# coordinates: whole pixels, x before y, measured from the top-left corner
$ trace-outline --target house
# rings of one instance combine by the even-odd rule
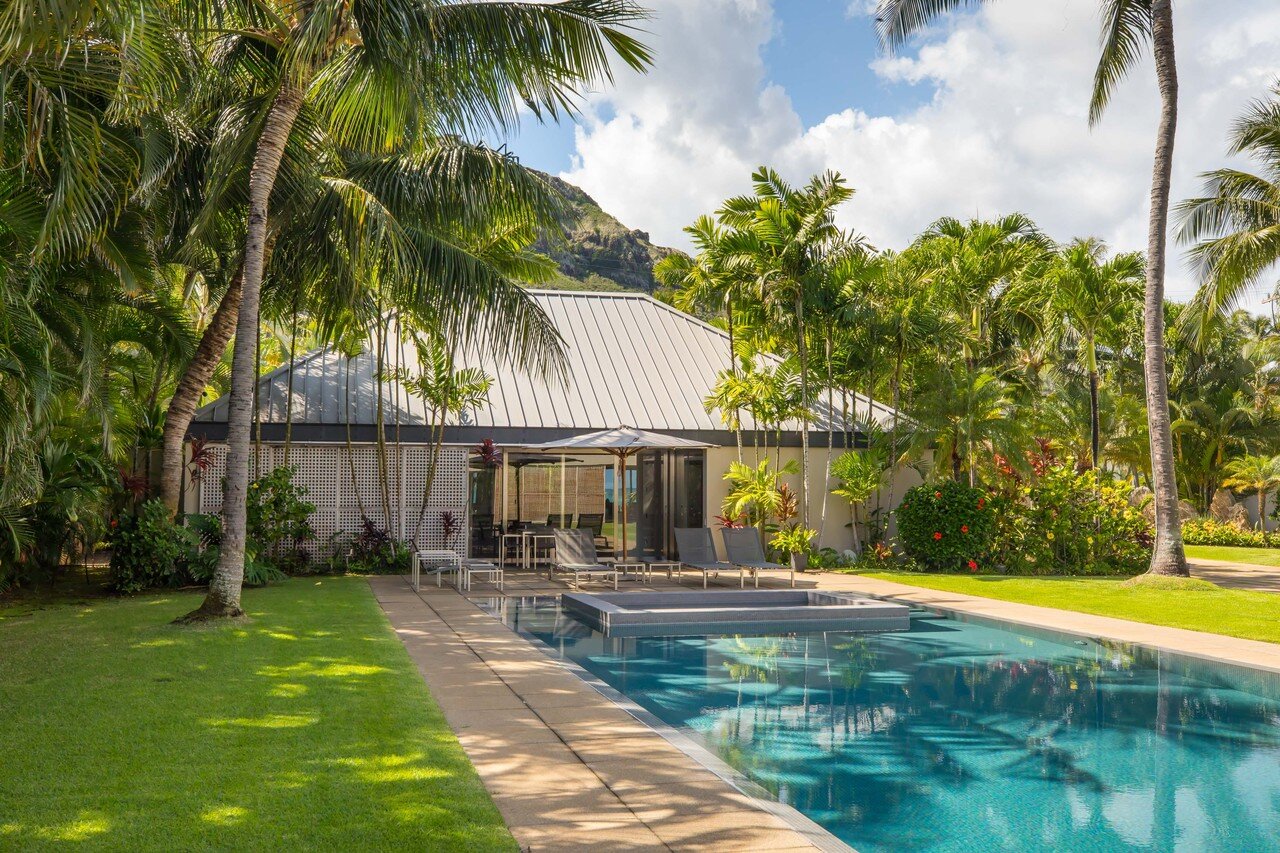
[[[493,381],[486,401],[448,423],[419,544],[445,546],[444,512],[466,526],[447,543],[479,554],[496,548],[496,536],[520,522],[603,526],[607,535],[625,484],[632,540],[644,551],[670,553],[673,527],[711,525],[728,491],[722,476],[739,453],[735,434],[704,402],[731,359],[725,332],[644,294],[532,290],[531,294],[564,338],[566,361],[563,378],[538,379],[484,355],[458,353],[456,367],[480,367]],[[289,461],[317,509],[311,521],[320,542],[358,530],[364,517],[401,539],[412,538],[424,497],[431,430],[423,403],[385,375],[395,367],[415,368],[416,349],[387,330],[381,381],[375,345],[351,359],[329,348],[311,353],[262,377],[258,390],[262,469],[284,464],[286,429],[289,434]],[[870,417],[882,429],[893,421],[893,410],[855,394],[821,395],[810,426],[811,524],[819,526],[827,457],[866,443],[860,425]],[[530,445],[625,425],[693,439],[711,446],[707,449],[640,453],[620,479],[610,456],[576,453],[564,456],[521,450]],[[186,493],[189,511],[219,511],[228,401],[224,397],[200,409],[189,433],[206,438],[213,465]],[[756,444],[765,442],[783,461],[800,459],[800,422],[787,422],[767,434],[743,412],[744,456],[753,463]],[[830,496],[819,545],[843,550],[852,544],[847,504]],[[380,397],[387,497],[377,443]],[[487,465],[475,450],[487,438],[498,449]],[[898,490],[919,481],[909,471]]]

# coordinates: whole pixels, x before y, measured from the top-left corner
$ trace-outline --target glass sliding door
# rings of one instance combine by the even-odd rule
[[[629,507],[629,512],[634,512],[636,535],[634,555],[642,557],[658,557],[665,554],[667,531],[666,495],[664,487],[664,475],[665,451],[645,451],[637,455],[637,488],[634,509]]]
[[[672,451],[671,527],[693,528],[705,526],[705,473],[706,469],[705,452],[700,450]],[[669,544],[668,554],[676,557],[673,540]]]

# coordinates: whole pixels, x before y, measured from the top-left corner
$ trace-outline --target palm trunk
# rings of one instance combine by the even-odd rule
[[[202,336],[193,356],[182,375],[167,408],[163,431],[162,448],[161,497],[171,515],[176,515],[180,509],[184,460],[183,451],[186,434],[205,389],[210,381],[235,330],[242,292],[242,269],[235,274]]]
[[[732,303],[726,296],[726,311],[730,361],[730,375],[736,381],[738,377],[735,343],[735,333]],[[741,409],[736,407],[733,415],[734,429],[737,448],[737,459],[739,463],[743,463],[743,444],[741,418]]]
[[[1155,514],[1156,541],[1149,572],[1160,575],[1189,576],[1182,539],[1167,384],[1164,332],[1164,284],[1167,225],[1172,163],[1176,129],[1178,86],[1175,59],[1171,0],[1152,0],[1152,42],[1161,101],[1161,109],[1152,180],[1144,311],[1145,373]]]
[[[802,286],[798,284],[801,288],[797,296],[796,305],[797,333],[797,352],[801,378],[801,402],[802,418],[800,426],[801,430],[801,512],[801,522],[804,529],[809,529],[809,494],[809,439],[808,420],[811,408],[810,402],[807,354],[807,343],[805,337],[804,300]]]
[[[345,433],[347,457],[351,487],[356,499],[360,516],[362,522],[367,518],[367,514],[360,491],[355,468],[350,416],[350,375],[352,358],[348,357],[345,361],[344,406]]]
[[[287,387],[285,399],[286,411],[284,446],[284,467],[288,467],[290,463],[293,419],[293,401],[294,377],[298,328],[298,314],[297,295],[295,292],[292,309],[291,327],[289,349],[289,360],[287,378]]]
[[[383,529],[391,533],[389,477],[386,450],[384,389],[383,389],[385,362],[386,335],[381,305],[379,303],[376,338],[377,354],[375,361],[376,379],[375,385],[377,397],[375,409],[376,433],[376,448],[379,477],[379,495],[381,503]]]
[[[834,390],[831,349],[831,340],[828,332],[824,339],[824,352],[826,379],[828,434],[824,472],[823,491],[820,516],[818,541],[820,545],[824,534],[830,489],[832,457],[834,444],[834,413],[832,409]]]
[[[235,341],[229,402],[226,472],[223,501],[223,526],[219,560],[211,578],[209,592],[200,608],[184,618],[190,621],[244,615],[240,604],[245,558],[250,438],[253,398],[257,377],[253,374],[256,335],[239,334]],[[289,136],[302,106],[304,89],[300,86],[286,84],[281,87],[265,120],[249,176],[249,211],[244,255],[242,292],[237,325],[242,330],[257,329],[270,197]]]

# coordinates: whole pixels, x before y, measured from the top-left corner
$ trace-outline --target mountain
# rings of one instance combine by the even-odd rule
[[[652,244],[646,232],[628,228],[601,208],[598,203],[578,187],[553,176],[543,175],[566,200],[567,212],[563,223],[568,236],[564,242],[541,240],[535,246],[558,263],[561,272],[558,279],[542,286],[560,289],[589,290],[621,290],[651,293],[655,287],[652,271],[655,264],[674,250]]]

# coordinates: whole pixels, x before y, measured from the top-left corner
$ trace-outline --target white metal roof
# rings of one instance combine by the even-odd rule
[[[493,379],[487,404],[467,412],[454,425],[482,428],[568,429],[585,431],[627,426],[656,431],[724,431],[719,411],[707,412],[703,403],[716,382],[718,373],[730,367],[728,337],[723,331],[644,294],[530,290],[565,340],[567,369],[564,383],[531,377],[489,357],[460,354],[458,366],[481,368]],[[349,360],[330,349],[310,353],[296,361],[293,373],[293,423],[298,424],[346,424],[349,410],[351,424],[376,424],[376,355],[369,350]],[[287,365],[263,376],[259,383],[260,416],[263,423],[284,423],[288,381]],[[384,424],[426,425],[424,405],[390,381],[383,385]],[[831,418],[837,431],[845,430],[838,400],[820,399],[811,429],[826,432]],[[228,399],[221,398],[198,410],[196,422],[226,423]],[[850,430],[865,421],[868,404],[865,397],[850,394]],[[400,364],[411,367],[417,360],[409,342],[388,341],[389,354],[401,346]],[[893,410],[873,402],[873,416],[887,427]],[[743,413],[744,429],[754,428],[748,415]],[[784,429],[798,430],[799,422],[784,425]]]

